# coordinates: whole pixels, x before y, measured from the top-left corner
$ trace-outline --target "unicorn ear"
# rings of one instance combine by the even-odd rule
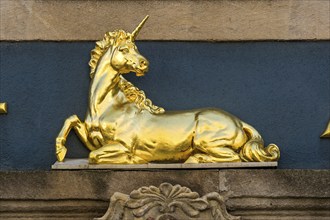
[[[147,20],[149,17],[149,15],[147,15],[136,28],[132,33],[131,35],[132,37],[132,41],[134,41],[137,36],[139,32],[142,28],[144,24]]]

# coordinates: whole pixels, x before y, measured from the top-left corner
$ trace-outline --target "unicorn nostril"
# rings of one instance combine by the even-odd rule
[[[143,68],[147,68],[148,64],[149,63],[145,60],[141,60],[140,63],[140,67]]]

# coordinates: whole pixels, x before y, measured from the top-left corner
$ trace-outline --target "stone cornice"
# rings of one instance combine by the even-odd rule
[[[64,0],[42,1],[33,0],[23,1],[1,0],[1,21],[0,40],[5,41],[38,40],[64,41],[97,40],[101,38],[105,32],[119,28],[132,31],[144,16],[149,14],[150,18],[139,36],[139,40],[222,41],[279,40],[330,40],[329,1],[322,0],[254,1],[250,0],[246,1],[230,1],[196,0],[192,1],[184,0],[173,1],[145,0],[103,1],[99,0],[89,1],[74,1]]]
[[[20,217],[33,219],[38,218],[57,219],[61,218],[80,219],[90,219],[101,216],[105,213],[109,203],[110,196],[117,192],[128,194],[132,191],[143,186],[158,185],[164,182],[186,186],[202,195],[212,192],[217,192],[225,199],[227,208],[230,214],[240,216],[244,219],[280,219],[284,216],[288,219],[328,219],[330,215],[330,196],[329,183],[330,179],[329,170],[278,170],[270,169],[266,170],[256,169],[226,170],[188,170],[140,171],[57,171],[0,172],[0,219],[16,219]]]

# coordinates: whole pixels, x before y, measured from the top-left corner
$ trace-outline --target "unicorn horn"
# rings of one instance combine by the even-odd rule
[[[135,39],[137,36],[139,32],[142,28],[144,24],[147,20],[149,17],[149,15],[147,15],[136,28],[132,33],[131,36],[132,36],[132,40],[136,40]]]

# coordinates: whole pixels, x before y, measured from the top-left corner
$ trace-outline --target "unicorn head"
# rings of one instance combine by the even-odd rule
[[[90,75],[92,79],[100,62],[100,61],[107,57],[110,59],[110,66],[116,71],[120,74],[125,74],[131,72],[135,72],[137,76],[143,76],[148,70],[149,63],[147,59],[140,54],[135,44],[135,40],[139,32],[148,18],[150,16],[146,16],[142,21],[132,33],[128,33],[122,30],[117,30],[113,32],[109,32],[105,34],[104,38],[100,41],[96,42],[96,47],[91,53],[91,59],[89,63],[91,70]]]

